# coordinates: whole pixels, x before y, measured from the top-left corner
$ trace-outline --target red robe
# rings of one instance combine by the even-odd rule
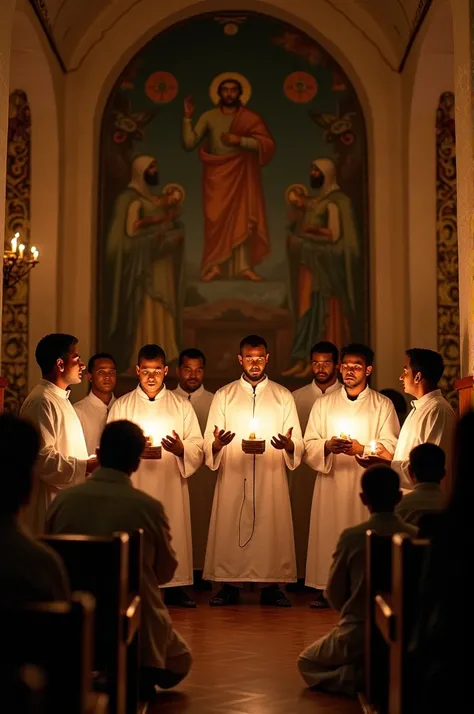
[[[267,127],[259,115],[243,106],[236,113],[229,131],[241,137],[251,137],[257,140],[259,145],[258,152],[242,149],[234,154],[219,156],[208,153],[206,145],[202,146],[199,153],[203,166],[203,206],[205,221],[205,238],[202,265],[203,274],[213,266],[222,264],[230,258],[234,249],[248,239],[250,265],[255,266],[269,255],[269,239],[265,211],[265,205],[261,175],[261,168],[270,162],[275,152],[275,143]]]

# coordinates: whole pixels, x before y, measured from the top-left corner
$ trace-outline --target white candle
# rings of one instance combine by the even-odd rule
[[[17,233],[14,238],[11,241],[11,248],[14,253],[16,253],[17,249],[18,242]]]
[[[159,424],[156,422],[148,422],[143,425],[142,428],[146,438],[150,440],[149,441],[151,446],[160,446],[161,442],[161,438],[159,435]]]
[[[258,420],[256,417],[252,417],[249,424],[250,434],[249,438],[252,439],[256,439],[256,433],[259,425]]]
[[[375,455],[376,453],[376,442],[377,441],[374,440],[370,441],[370,449],[371,455]]]
[[[25,247],[25,245],[24,244],[20,244],[18,250],[19,255],[19,259],[22,260],[24,255]]]
[[[349,423],[347,422],[342,421],[339,425],[340,438],[342,439],[349,440],[351,439],[351,428]]]
[[[38,261],[39,255],[39,250],[35,249],[34,254],[33,256],[35,261]]]

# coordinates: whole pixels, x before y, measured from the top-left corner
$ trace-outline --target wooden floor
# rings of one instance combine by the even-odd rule
[[[296,668],[297,655],[306,646],[329,630],[336,621],[336,613],[309,610],[309,594],[293,594],[289,596],[294,605],[291,609],[261,608],[258,604],[258,593],[245,592],[244,603],[238,607],[212,608],[208,606],[209,593],[197,593],[198,608],[194,610],[170,609],[175,627],[190,645],[195,660],[191,674],[175,690],[160,693],[157,704],[148,710],[148,714],[263,714],[360,714],[360,706],[351,699],[313,692],[306,688]]]

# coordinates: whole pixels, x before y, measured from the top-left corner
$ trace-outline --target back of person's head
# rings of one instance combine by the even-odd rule
[[[339,361],[339,351],[337,347],[332,343],[328,341],[320,341],[313,345],[310,351],[310,360],[312,360],[314,354],[331,354],[334,363],[337,365]]]
[[[374,352],[371,348],[366,345],[358,343],[352,343],[343,347],[341,351],[341,361],[344,361],[347,356],[355,356],[364,359],[365,363],[367,367],[372,366],[374,361]]]
[[[57,333],[53,333],[45,336],[38,342],[35,353],[35,358],[43,376],[50,374],[56,365],[58,359],[66,360],[71,347],[78,342],[77,338],[69,334]]]
[[[425,443],[419,445],[412,449],[409,458],[409,466],[410,474],[413,480],[419,483],[440,483],[445,475],[446,469],[446,458],[443,449],[437,445],[430,443]]]
[[[32,486],[32,474],[39,449],[39,436],[35,427],[26,421],[10,414],[0,414],[0,421],[1,485],[0,514],[14,515],[24,505],[28,502]]]
[[[385,396],[391,400],[398,415],[404,417],[406,416],[407,410],[407,404],[405,399],[403,395],[398,391],[391,388],[387,388],[380,390],[380,394]]]
[[[142,347],[139,351],[137,361],[138,366],[142,360],[147,361],[160,361],[166,366],[166,356],[165,352],[159,345],[155,344],[147,344]]]
[[[443,357],[437,352],[432,350],[420,348],[407,349],[406,354],[410,361],[410,366],[412,370],[413,377],[420,373],[423,380],[428,384],[433,387],[437,386],[444,372],[444,364]]]
[[[146,440],[142,430],[139,426],[127,420],[117,420],[106,425],[102,434],[97,456],[102,467],[114,469],[130,474],[134,473],[138,468],[140,462],[140,458],[146,446]]]
[[[362,476],[361,481],[361,499],[371,512],[392,512],[397,504],[401,500],[402,494],[400,488],[400,480],[398,474],[388,466],[381,465],[369,467]]]
[[[264,338],[258,335],[253,334],[245,337],[241,340],[240,345],[240,352],[241,354],[244,347],[251,347],[253,348],[264,347],[267,352],[268,348],[267,343]]]

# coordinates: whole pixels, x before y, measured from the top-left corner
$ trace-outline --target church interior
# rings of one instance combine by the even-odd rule
[[[0,442],[4,449],[30,418],[45,449],[42,415],[27,417],[32,393],[49,380],[74,406],[94,393],[94,359],[107,364],[113,380],[100,433],[88,439],[85,425],[81,453],[67,450],[74,437],[61,409],[51,422],[59,435],[51,448],[65,463],[60,480],[29,469],[47,495],[41,524],[31,536],[62,556],[73,595],[13,606],[0,593],[0,615],[12,664],[0,674],[0,698],[14,714],[177,714],[284,714],[327,713],[405,714],[464,711],[463,647],[452,632],[464,613],[468,491],[466,487],[474,397],[474,0],[0,0],[0,225],[4,235],[0,340]],[[162,391],[177,424],[161,416],[158,442],[146,416],[139,419],[142,461],[127,472],[136,488],[165,503],[160,544],[190,576],[161,578],[158,605],[179,665],[145,665],[161,674],[146,697],[142,674],[150,562],[146,526],[130,525],[128,533],[44,529],[60,521],[63,496],[108,468],[101,460],[105,422],[151,413]],[[323,641],[334,629],[355,627],[343,614],[352,598],[355,566],[347,566],[344,598],[332,597],[327,575],[310,577],[310,560],[334,530],[332,580],[342,547],[339,535],[365,521],[330,515],[349,491],[323,491],[341,459],[351,460],[343,478],[354,478],[353,501],[378,468],[397,474],[397,493],[410,494],[415,449],[432,442],[445,450],[440,521],[425,520],[419,530],[362,536],[363,619],[358,622],[358,670],[333,651],[320,659],[317,682],[306,670],[311,643]],[[370,434],[355,438],[357,419],[324,433],[332,418],[323,377],[333,362],[333,381],[351,408],[359,401],[352,370],[375,401],[367,409]],[[430,425],[437,436],[407,435],[418,400],[435,393],[454,429]],[[236,560],[248,575],[240,575],[217,553],[235,509]],[[72,338],[51,368],[44,368],[38,350],[44,336]],[[264,407],[272,432],[255,419],[260,385],[273,385],[274,407]],[[243,380],[254,389],[252,420],[241,427],[244,398],[231,389]],[[17,444],[2,466],[2,486],[26,465]],[[225,477],[240,478],[242,453],[253,466],[232,496],[224,496]],[[11,512],[0,505],[0,552],[9,550]],[[177,481],[164,498],[152,483],[156,467]],[[259,507],[265,515],[266,540],[253,562]],[[436,353],[443,374],[427,378],[422,364]],[[195,389],[209,396],[204,419],[192,402]],[[63,381],[68,359],[82,365],[77,380]],[[283,401],[302,427],[276,417]],[[457,646],[456,675],[440,653]],[[0,592],[14,588],[3,565],[0,554]],[[315,390],[303,419],[297,395]],[[266,470],[279,485],[257,495]],[[375,410],[392,410],[382,426],[375,426]],[[272,561],[282,542],[282,556],[274,570],[259,562]],[[40,554],[28,571],[41,581]],[[398,458],[403,433],[413,450]],[[141,388],[147,402],[128,406]],[[450,589],[449,603],[435,594]],[[333,685],[333,667],[342,686]]]

